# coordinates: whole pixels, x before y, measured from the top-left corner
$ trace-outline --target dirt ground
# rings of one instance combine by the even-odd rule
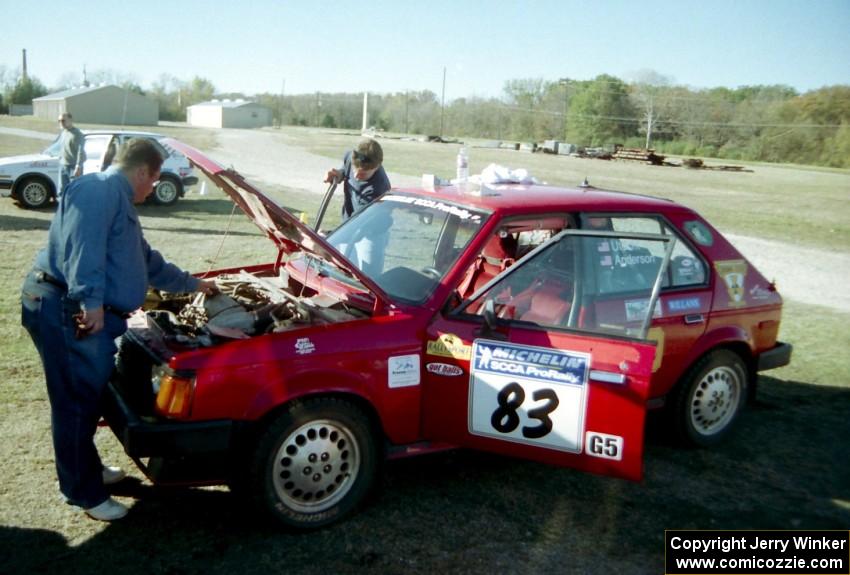
[[[850,255],[796,246],[792,244],[726,233],[727,238],[770,280],[775,280],[784,298],[802,303],[819,305],[845,312],[850,311],[850,290],[845,289],[850,283]],[[217,135],[219,147],[210,153],[212,157],[227,166],[233,166],[250,180],[320,194],[325,193],[326,185],[322,181],[327,170],[338,165],[328,159],[287,144],[287,135],[258,130],[230,130],[221,130]],[[421,182],[420,178],[390,172],[390,180],[395,187],[414,186]]]

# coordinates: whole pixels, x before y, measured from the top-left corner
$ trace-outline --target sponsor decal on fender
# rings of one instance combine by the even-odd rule
[[[444,363],[428,363],[426,366],[427,371],[436,375],[451,377],[461,376],[464,372],[463,369],[457,366]]]
[[[725,261],[718,261],[714,263],[715,268],[717,272],[723,279],[727,287],[728,299],[728,305],[731,307],[741,307],[747,304],[744,299],[744,286],[748,268],[746,260],[729,260]]]
[[[471,346],[464,344],[460,338],[453,334],[441,334],[437,339],[428,341],[426,350],[429,355],[433,355],[458,359],[467,360],[471,359]]]

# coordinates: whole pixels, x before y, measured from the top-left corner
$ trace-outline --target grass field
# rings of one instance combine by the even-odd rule
[[[849,313],[787,301],[781,336],[796,346],[792,365],[760,377],[760,396],[731,440],[714,450],[682,450],[669,445],[651,420],[643,483],[630,483],[504,458],[461,451],[387,464],[375,499],[359,514],[341,524],[306,536],[283,533],[246,513],[224,489],[157,489],[144,480],[109,432],[100,432],[97,439],[104,459],[130,468],[132,477],[120,487],[119,498],[133,507],[129,518],[113,526],[94,522],[60,503],[53,466],[48,406],[38,358],[19,322],[19,287],[37,251],[44,243],[52,211],[23,211],[4,198],[0,203],[0,331],[3,344],[0,391],[0,573],[94,573],[113,568],[127,574],[290,573],[662,573],[664,529],[847,529],[850,525],[850,461],[844,441],[850,434],[850,344]],[[587,176],[594,185],[669,197],[695,207],[725,231],[842,252],[850,252],[850,174],[844,171],[758,165],[753,173],[694,172],[680,169],[539,156],[472,148],[472,173],[491,162],[524,167],[545,181],[574,184]],[[271,260],[275,251],[224,195],[209,188],[208,195],[190,194],[171,209],[142,206],[140,212],[147,239],[171,260],[192,271]],[[452,175],[455,147],[386,139],[387,168],[397,173]],[[282,131],[287,143],[337,159],[356,137],[295,128]],[[292,211],[314,214],[321,197],[275,189]],[[43,142],[0,134],[0,155],[42,150]],[[160,128],[205,150],[214,146],[214,131]],[[0,125],[49,132],[52,126],[0,117]]]

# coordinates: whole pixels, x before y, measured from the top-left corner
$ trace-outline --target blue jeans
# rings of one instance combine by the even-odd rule
[[[64,192],[67,186],[74,177],[74,174],[76,170],[76,166],[60,165],[59,178],[59,188],[57,192],[57,196],[61,196]]]
[[[79,312],[79,304],[67,298],[64,289],[38,280],[34,272],[30,272],[22,287],[22,324],[28,331],[39,353],[44,368],[51,411],[52,434],[57,472],[61,491],[70,503],[87,509],[100,504],[108,498],[102,479],[102,464],[94,443],[94,437],[101,414],[101,403],[104,390],[114,368],[115,338],[126,330],[126,321],[111,313],[105,314],[105,328],[96,334],[76,339],[73,315]]]

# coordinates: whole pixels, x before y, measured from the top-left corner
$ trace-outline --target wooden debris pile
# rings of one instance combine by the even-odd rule
[[[632,148],[618,147],[613,155],[613,159],[622,160],[639,161],[653,165],[664,165],[665,156],[656,154],[654,149]]]

